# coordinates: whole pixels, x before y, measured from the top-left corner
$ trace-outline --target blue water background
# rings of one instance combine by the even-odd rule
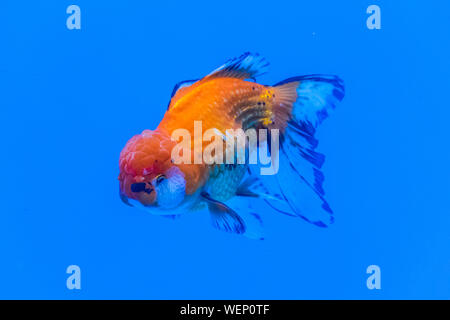
[[[211,1],[194,3],[190,1],[45,1],[1,0],[0,5],[0,178],[0,298],[87,299],[100,298],[197,299],[281,299],[346,298],[369,299],[421,298],[450,298],[449,116],[450,64],[450,3],[442,1]],[[327,157],[324,167],[326,196],[335,213],[336,223],[325,230],[263,208],[266,233],[265,241],[255,241],[218,232],[209,227],[206,216],[194,215],[175,221],[156,217],[123,205],[118,196],[118,156],[127,139],[145,129],[153,129],[163,116],[174,84],[181,80],[203,77],[226,60],[247,51],[259,52],[271,62],[270,72],[259,79],[263,83],[274,83],[292,76],[315,73],[337,74],[346,81],[346,98],[319,129],[320,149]],[[66,7],[72,3],[81,6],[82,30],[66,29]],[[66,267],[72,264],[81,266],[81,290],[66,289]],[[382,30],[368,30],[366,8],[372,3],[381,7]],[[381,291],[366,288],[366,267],[373,264],[381,267]]]

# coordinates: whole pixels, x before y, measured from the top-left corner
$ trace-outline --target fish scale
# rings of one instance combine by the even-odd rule
[[[247,165],[240,165],[220,164],[222,165],[217,165],[212,168],[211,169],[209,180],[207,184],[206,189],[211,196],[219,201],[225,201],[229,199],[235,195],[236,191],[240,184],[242,179],[245,174],[247,169]]]
[[[215,128],[224,133],[227,129],[238,128],[242,128],[242,120],[239,116],[244,109],[253,109],[254,112],[259,111],[266,110],[269,102],[265,93],[269,88],[259,84],[232,78],[219,78],[202,83],[191,89],[186,95],[172,102],[165,116],[158,127],[166,131],[170,134],[173,130],[184,128],[193,133],[193,125],[194,121],[202,121],[204,131],[211,128]]]

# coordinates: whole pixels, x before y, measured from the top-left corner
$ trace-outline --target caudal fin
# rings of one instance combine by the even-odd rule
[[[274,90],[276,97],[274,109],[276,125],[280,130],[280,148],[279,171],[276,176],[282,194],[294,214],[299,216],[309,222],[321,227],[325,227],[333,222],[333,212],[324,197],[324,191],[322,186],[324,178],[321,169],[325,156],[315,151],[318,141],[314,136],[317,127],[329,114],[344,97],[344,85],[342,80],[335,76],[325,75],[310,75],[287,79],[275,85]],[[277,202],[270,202],[277,209]],[[283,208],[278,211],[285,211]]]

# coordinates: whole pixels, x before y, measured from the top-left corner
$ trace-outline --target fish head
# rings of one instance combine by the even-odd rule
[[[174,164],[171,158],[171,151],[176,142],[168,135],[158,130],[145,130],[140,134],[135,136],[129,140],[120,155],[119,165],[120,169],[119,180],[120,196],[123,202],[129,205],[140,207],[154,214],[163,215],[169,215],[177,207],[182,203],[186,195],[186,182],[184,173],[178,166]]]

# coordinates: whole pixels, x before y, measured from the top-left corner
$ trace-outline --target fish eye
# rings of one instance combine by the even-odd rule
[[[166,179],[165,175],[159,175],[156,179],[156,183],[158,184],[160,183],[165,179]]]

